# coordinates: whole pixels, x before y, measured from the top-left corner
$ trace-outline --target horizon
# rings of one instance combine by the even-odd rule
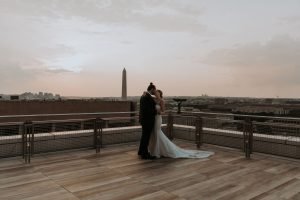
[[[280,96],[274,97],[264,97],[246,96],[213,96],[205,94],[205,95],[166,95],[163,96],[167,97],[196,97],[215,98],[245,98],[270,99],[300,99],[300,97],[278,97]],[[119,98],[121,99],[123,97],[119,96],[83,96],[69,95],[71,96],[59,94],[57,94],[64,98]],[[29,92],[27,93],[32,93],[36,94],[39,92],[30,92],[26,91],[28,92],[22,92],[19,94],[15,93],[7,94],[0,93],[0,95],[8,95],[6,96],[15,95],[19,95]],[[127,98],[140,97],[140,95],[129,95],[131,96],[127,96]],[[47,91],[42,93],[52,93],[53,95],[57,95],[51,92]]]
[[[290,100],[300,100],[300,98],[279,97],[262,97],[244,96],[208,96],[210,95],[204,96],[201,95],[197,96],[193,95],[189,96],[181,96],[171,95],[166,96],[164,95],[165,98],[175,98],[173,97],[180,98],[219,98],[223,98],[246,99],[270,99],[285,100],[289,99]],[[60,95],[61,98],[70,99],[68,100],[81,99],[106,99],[104,98],[110,99],[108,98],[115,99],[122,99],[122,97],[118,96],[68,96]],[[140,96],[127,96],[127,99],[124,101],[130,101],[130,98],[140,98]],[[1,95],[9,95],[7,96],[14,95],[21,95],[19,94],[0,94]],[[37,99],[30,99],[33,100],[39,100]],[[28,101],[27,99],[26,101]]]
[[[206,95],[208,96],[203,95],[195,96],[196,95],[185,96],[171,95],[165,96],[164,94],[164,97],[170,98],[177,97],[198,98],[196,97],[211,98],[241,98],[264,99],[292,99],[296,100],[300,99],[300,98],[296,98],[278,97],[271,98],[265,97],[260,97],[242,96],[212,96]],[[117,98],[121,99],[123,97],[117,96],[102,96],[104,97],[96,96],[67,96],[61,95],[61,97],[66,98],[100,98]],[[140,98],[140,96],[136,95],[138,96],[133,95],[135,96],[127,96],[127,98]]]
[[[162,0],[158,1],[134,0],[125,2],[118,0],[83,0],[78,3],[71,0],[57,1],[52,0],[44,1],[35,0],[21,1],[1,0],[0,5],[0,26],[3,27],[0,34],[0,94],[19,94],[29,91],[33,92],[46,91],[63,96],[72,96],[117,97],[121,97],[122,70],[125,66],[127,73],[127,96],[139,96],[146,88],[151,81],[168,96],[200,96],[204,94],[217,97],[262,98],[300,98],[300,33],[300,2],[296,0],[253,1],[247,2],[236,0],[221,2],[217,0],[207,1]]]

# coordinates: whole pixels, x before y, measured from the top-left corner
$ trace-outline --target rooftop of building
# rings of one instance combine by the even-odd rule
[[[163,117],[163,132],[178,145],[186,149],[201,149],[215,152],[214,156],[204,159],[180,159],[164,158],[153,160],[140,160],[137,155],[137,148],[142,128],[137,124],[136,117],[127,117],[126,128],[123,123],[116,127],[110,127],[110,123],[121,119],[116,117],[99,119],[37,121],[22,123],[4,123],[0,124],[0,157],[0,199],[25,199],[29,200],[38,199],[81,199],[86,200],[91,199],[156,199],[174,199],[178,200],[201,199],[257,199],[300,199],[300,139],[299,134],[300,128],[299,124],[276,123],[268,119],[290,119],[258,116],[234,115],[229,115],[218,113],[185,113],[181,115],[171,114]],[[249,157],[244,153],[251,149],[251,153]],[[100,129],[98,122],[105,122]],[[253,144],[246,147],[245,142]],[[101,152],[96,153],[95,148]],[[30,139],[33,134],[34,140]]]
[[[1,160],[0,167],[0,199],[77,199],[88,200],[97,199],[123,199],[175,199],[179,200],[192,199],[226,199],[230,200],[239,199],[300,199],[300,163],[296,160],[255,153],[250,160],[244,158],[243,153],[237,150],[209,145],[204,145],[201,149],[214,151],[215,155],[205,159],[180,159],[164,158],[153,160],[139,160],[136,154],[137,144],[126,145],[111,146],[102,149],[100,154],[96,154],[94,150],[83,150],[60,153],[44,154],[33,156],[31,164],[26,164],[19,158],[9,158]],[[195,149],[195,145],[186,141],[176,140],[176,144],[186,149]]]

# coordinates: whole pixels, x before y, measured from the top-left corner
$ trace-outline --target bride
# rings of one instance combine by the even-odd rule
[[[163,94],[161,90],[157,90],[155,94],[154,101],[155,99],[156,105],[157,114],[155,117],[155,123],[153,131],[150,137],[149,145],[148,148],[151,155],[156,157],[158,158],[162,157],[181,158],[204,158],[209,157],[209,156],[214,154],[213,152],[205,151],[193,150],[189,150],[183,149],[177,146],[171,141],[166,137],[161,128],[162,120],[161,112],[162,113],[163,113],[165,109],[164,99],[163,98]]]

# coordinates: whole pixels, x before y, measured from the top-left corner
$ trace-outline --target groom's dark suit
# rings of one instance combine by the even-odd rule
[[[146,93],[146,95],[142,95],[140,99],[140,108],[139,121],[142,126],[142,137],[141,137],[139,149],[138,154],[145,158],[145,157],[149,156],[148,147],[150,136],[152,131],[154,127],[156,111],[155,106],[155,102],[154,100],[149,93]]]

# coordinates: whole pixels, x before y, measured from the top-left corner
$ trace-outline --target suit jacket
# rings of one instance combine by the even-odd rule
[[[139,121],[142,125],[147,122],[151,123],[155,120],[155,116],[157,112],[155,106],[155,102],[154,100],[149,93],[146,93],[146,95],[142,95],[140,99],[140,106]]]

